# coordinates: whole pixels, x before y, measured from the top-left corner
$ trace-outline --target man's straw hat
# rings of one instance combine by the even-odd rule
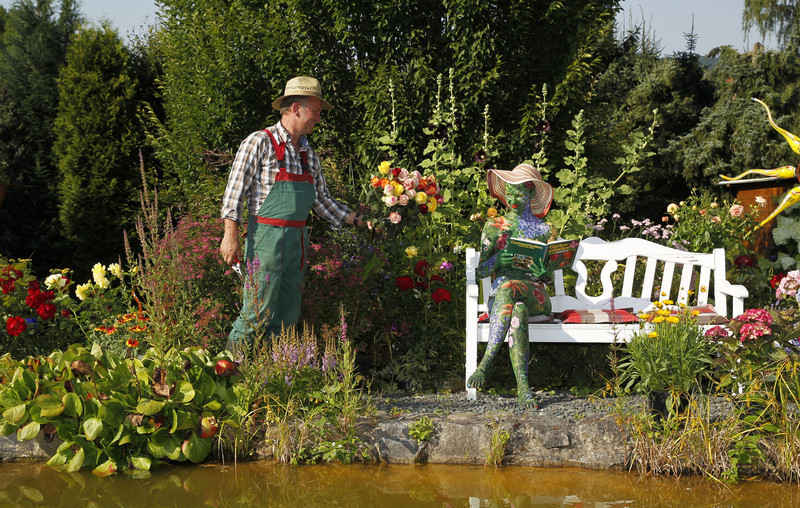
[[[551,185],[543,181],[539,171],[529,164],[520,164],[510,171],[490,169],[487,174],[488,187],[491,194],[500,200],[504,205],[508,206],[506,199],[506,184],[518,185],[522,183],[536,192],[531,196],[530,205],[531,212],[538,217],[543,217],[548,212],[553,200],[554,191]]]
[[[329,110],[333,107],[326,101],[322,98],[320,82],[315,78],[304,76],[299,76],[291,79],[286,83],[284,94],[272,103],[272,108],[280,111],[281,103],[286,97],[293,96],[311,96],[319,98],[322,102],[322,109]]]

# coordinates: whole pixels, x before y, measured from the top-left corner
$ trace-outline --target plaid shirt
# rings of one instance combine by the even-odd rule
[[[241,144],[234,159],[222,202],[221,217],[241,223],[245,197],[247,197],[248,208],[251,215],[257,214],[275,182],[278,172],[277,157],[267,134],[262,131],[257,131],[248,136]],[[300,151],[307,151],[309,169],[314,178],[316,197],[312,207],[315,212],[327,220],[338,230],[352,210],[331,198],[324,179],[319,158],[304,135],[301,138],[299,151],[294,148],[287,130],[279,123],[269,128],[278,143],[286,141],[285,162],[287,173],[302,174]]]

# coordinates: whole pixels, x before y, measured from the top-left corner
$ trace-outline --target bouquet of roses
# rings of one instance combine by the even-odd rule
[[[416,216],[435,212],[438,206],[444,202],[440,187],[434,175],[424,176],[417,170],[409,172],[406,168],[393,167],[389,161],[384,161],[378,166],[379,174],[371,175],[370,184],[371,190],[369,198],[370,207],[377,215],[376,220],[386,219],[393,224],[399,224]]]

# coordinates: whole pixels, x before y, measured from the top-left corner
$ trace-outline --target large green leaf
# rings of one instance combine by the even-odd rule
[[[17,424],[23,421],[27,414],[26,408],[26,404],[23,403],[8,409],[4,411],[2,415],[6,422],[13,424]]]
[[[18,426],[4,421],[0,423],[0,436],[6,436],[10,435],[18,430]]]
[[[177,437],[169,433],[164,430],[160,430],[152,435],[148,441],[147,450],[154,458],[168,458],[172,460],[176,460],[180,457],[181,451],[180,442]]]
[[[137,405],[136,412],[141,413],[145,415],[151,416],[157,413],[162,410],[166,403],[165,401],[158,401],[150,399],[141,399]]]
[[[16,391],[12,389],[7,388],[0,390],[0,407],[8,408],[13,407],[23,402],[22,401],[19,395]]]
[[[95,476],[103,477],[107,477],[117,472],[117,466],[112,460],[108,460],[102,464],[98,465],[92,472]]]
[[[35,422],[31,422],[26,425],[18,429],[17,434],[17,441],[22,442],[34,439],[38,434],[41,427],[39,423]]]
[[[49,394],[44,394],[35,398],[35,405],[41,409],[40,413],[42,417],[48,418],[52,418],[61,414],[65,410],[65,406],[61,398],[55,395]]]
[[[94,417],[86,420],[83,424],[84,434],[87,440],[92,441],[97,438],[103,429],[103,423],[100,418]]]
[[[152,460],[148,457],[142,456],[135,456],[131,458],[131,463],[135,469],[145,471],[149,470],[152,464]]]
[[[198,463],[202,461],[207,457],[211,450],[212,443],[211,439],[204,439],[199,437],[193,430],[188,439],[185,440],[181,448],[181,450],[188,460],[195,463]]]
[[[175,386],[175,390],[171,398],[172,401],[184,403],[190,402],[194,399],[195,395],[195,391],[191,384],[187,381],[180,380],[176,382]]]
[[[76,418],[80,417],[83,413],[83,404],[79,396],[73,392],[69,392],[62,397],[64,405],[64,413],[69,416]]]
[[[77,472],[83,465],[85,458],[85,453],[83,448],[79,448],[75,453],[73,457],[66,463],[65,468],[67,472]]]

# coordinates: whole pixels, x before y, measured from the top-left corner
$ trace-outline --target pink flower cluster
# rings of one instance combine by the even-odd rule
[[[756,340],[766,335],[771,335],[770,325],[774,322],[772,316],[764,309],[748,309],[742,314],[734,319],[738,322],[743,323],[739,331],[739,338],[740,342],[751,341]]]
[[[800,271],[794,270],[787,273],[786,276],[781,279],[776,289],[776,299],[781,300],[788,296],[797,297],[798,288],[800,288]]]

